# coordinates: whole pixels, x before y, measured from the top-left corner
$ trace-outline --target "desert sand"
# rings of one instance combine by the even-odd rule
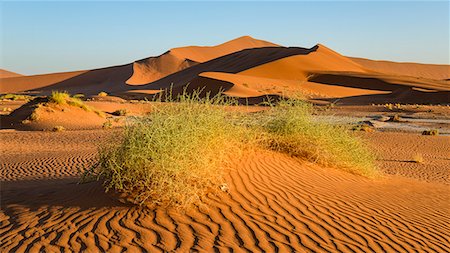
[[[20,93],[39,97],[31,101],[3,99],[0,103],[1,126],[0,135],[0,191],[1,199],[0,222],[0,252],[239,252],[450,252],[450,117],[450,100],[449,65],[398,63],[346,57],[321,44],[310,48],[286,47],[245,36],[216,46],[193,46],[171,49],[161,55],[118,66],[89,70],[26,76],[14,75],[1,71],[0,94]],[[230,157],[225,180],[230,190],[217,195],[208,195],[201,206],[193,206],[185,211],[169,208],[149,208],[124,202],[114,193],[105,193],[100,182],[79,183],[81,174],[98,161],[98,144],[121,135],[123,124],[134,117],[147,114],[163,103],[150,101],[155,94],[171,88],[174,94],[201,88],[213,94],[221,92],[251,106],[232,108],[250,113],[268,109],[257,104],[268,98],[298,96],[315,104],[314,114],[318,120],[351,121],[353,125],[363,121],[374,125],[374,131],[358,132],[377,156],[376,162],[381,175],[373,179],[355,175],[333,168],[327,168],[287,155],[266,150],[252,150],[238,158]],[[84,103],[92,109],[88,110],[68,105],[48,105],[45,97],[55,90],[66,91],[72,94],[84,94]],[[440,136],[421,136],[421,130],[439,128]],[[380,117],[388,118],[399,115],[401,122],[380,121]],[[128,115],[120,116],[113,115],[116,110],[126,110]],[[424,162],[413,162],[416,154],[423,155]],[[52,132],[54,126],[63,126],[66,131]],[[100,96],[99,92],[106,92],[109,96]]]
[[[97,183],[78,184],[77,175],[95,161],[97,142],[116,132],[90,130],[55,133],[43,132],[2,132],[2,161],[1,165],[2,193],[2,204],[0,236],[3,251],[12,252],[57,251],[118,252],[126,249],[130,251],[171,251],[184,252],[190,249],[208,252],[213,250],[226,251],[233,249],[237,251],[317,251],[322,252],[351,251],[402,252],[406,251],[443,252],[448,251],[450,234],[446,225],[450,222],[449,209],[449,174],[446,168],[448,156],[448,137],[434,137],[405,134],[369,133],[364,137],[384,153],[379,162],[387,176],[377,180],[368,179],[335,170],[322,168],[279,154],[268,152],[250,153],[240,160],[234,161],[228,177],[230,193],[207,199],[207,209],[193,209],[184,214],[171,210],[152,210],[121,203],[114,196],[104,193],[102,187]],[[427,164],[410,165],[408,161],[418,147],[420,142],[427,143]],[[401,139],[396,144],[396,152],[391,152],[391,139]]]

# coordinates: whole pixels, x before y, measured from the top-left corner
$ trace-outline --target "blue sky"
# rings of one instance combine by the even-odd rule
[[[215,45],[243,35],[247,35],[287,46],[311,47],[317,43],[321,43],[344,55],[386,60],[449,64],[449,1],[431,2],[419,2],[404,1],[398,2],[342,2],[338,1],[326,2],[174,2],[88,2],[84,1],[70,2],[35,2],[1,2],[1,57],[0,68],[24,74],[35,74],[96,68],[124,64],[143,58],[160,54],[173,47],[189,45]]]

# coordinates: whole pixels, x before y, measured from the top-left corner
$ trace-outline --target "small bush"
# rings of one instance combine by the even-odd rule
[[[116,190],[132,197],[134,203],[167,206],[183,208],[197,202],[207,193],[217,191],[223,181],[222,174],[228,156],[239,151],[240,142],[238,135],[240,127],[234,125],[227,118],[227,112],[221,107],[215,106],[217,100],[213,99],[203,100],[186,96],[179,98],[180,102],[167,104],[162,108],[155,110],[146,117],[135,119],[133,123],[125,127],[122,140],[117,143],[110,143],[100,149],[100,155],[98,164],[85,174],[85,178],[92,176],[103,179],[107,190]]]
[[[66,92],[52,91],[52,93],[49,97],[49,102],[54,103],[60,105],[66,104],[70,97],[69,93]]]
[[[103,92],[98,93],[98,96],[103,97],[108,96],[108,93],[101,91]]]
[[[65,130],[66,129],[62,126],[57,126],[53,127],[52,131],[55,132],[60,132]]]
[[[125,109],[121,109],[117,110],[113,112],[112,111],[112,115],[119,116],[126,116],[128,113],[129,112]]]
[[[421,154],[417,154],[415,155],[414,155],[412,160],[413,162],[422,164],[424,163],[424,159],[422,155]]]
[[[376,174],[373,155],[360,139],[353,135],[347,130],[344,127],[315,122],[311,117],[311,106],[304,102],[297,100],[287,100],[281,102],[276,106],[269,110],[269,116],[263,124],[263,128],[269,133],[268,140],[266,141],[271,149],[305,159],[325,166],[341,168],[352,173],[367,176],[373,176]]]
[[[103,113],[88,106],[78,97],[71,97],[69,93],[65,92],[53,91],[51,95],[48,98],[49,103],[51,103],[59,105],[67,105],[77,107],[82,109],[86,111],[93,111],[99,115],[99,116],[103,116]]]
[[[439,131],[436,129],[432,129],[430,130],[424,130],[422,133],[422,135],[428,135],[435,136],[439,135]]]

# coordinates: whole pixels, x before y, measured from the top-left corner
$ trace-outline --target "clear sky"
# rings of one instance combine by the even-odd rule
[[[124,64],[150,56],[158,55],[173,47],[192,45],[215,45],[243,35],[247,35],[287,46],[311,47],[317,43],[321,43],[342,54],[367,58],[414,62],[449,64],[449,1],[434,2],[430,1],[418,2],[407,1],[395,2],[342,2],[338,1],[326,2],[126,2],[87,2],[83,1],[71,2],[38,2],[1,2],[1,57],[0,68],[24,74],[34,74],[87,69]]]

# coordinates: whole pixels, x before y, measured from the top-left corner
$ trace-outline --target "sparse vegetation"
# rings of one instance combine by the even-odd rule
[[[439,135],[439,130],[435,129],[430,129],[432,130],[424,130],[422,133],[422,135],[428,135],[435,136]]]
[[[112,122],[109,120],[108,120],[104,122],[102,126],[103,129],[111,129],[112,127]]]
[[[98,96],[103,97],[108,96],[108,93],[101,91],[103,92],[98,93]]]
[[[1,95],[0,98],[1,100],[5,99],[6,100],[23,100],[27,101],[31,99],[32,97],[28,95],[18,94],[4,94],[6,95]]]
[[[86,111],[93,111],[100,116],[103,116],[103,113],[85,104],[80,98],[73,97],[72,98],[68,92],[53,91],[51,95],[48,98],[49,103],[51,103],[59,105],[68,105],[80,108]]]
[[[412,161],[416,163],[424,164],[422,163],[424,163],[424,159],[422,155],[420,154],[415,154],[413,157]]]
[[[328,166],[339,167],[356,174],[371,176],[375,174],[372,155],[359,139],[343,128],[315,122],[311,120],[311,105],[297,100],[281,101],[266,112],[249,114],[226,110],[224,106],[235,103],[220,96],[202,99],[196,94],[179,96],[176,103],[170,102],[154,110],[146,117],[136,118],[125,127],[121,141],[109,142],[100,148],[98,164],[84,174],[84,179],[93,178],[102,179],[107,190],[116,190],[130,197],[134,203],[179,207],[183,208],[199,201],[207,193],[224,190],[222,174],[230,155],[239,155],[244,148],[266,148]]]
[[[57,126],[53,127],[52,131],[55,132],[60,132],[65,130],[66,129],[62,126]]]
[[[353,127],[352,130],[355,131],[372,132],[376,131],[374,127],[367,124],[362,123],[364,124],[359,124]]]
[[[129,112],[125,109],[121,109],[117,110],[113,112],[112,111],[112,115],[119,116],[126,116],[128,113]]]
[[[272,149],[311,161],[325,166],[341,168],[352,173],[368,176],[375,176],[374,163],[374,157],[367,147],[364,145],[360,139],[353,135],[342,126],[335,126],[324,123],[314,122],[311,117],[311,106],[302,100],[290,100],[282,101],[268,112],[269,116],[267,121],[263,123],[263,127],[269,134],[269,139],[267,142]]]

